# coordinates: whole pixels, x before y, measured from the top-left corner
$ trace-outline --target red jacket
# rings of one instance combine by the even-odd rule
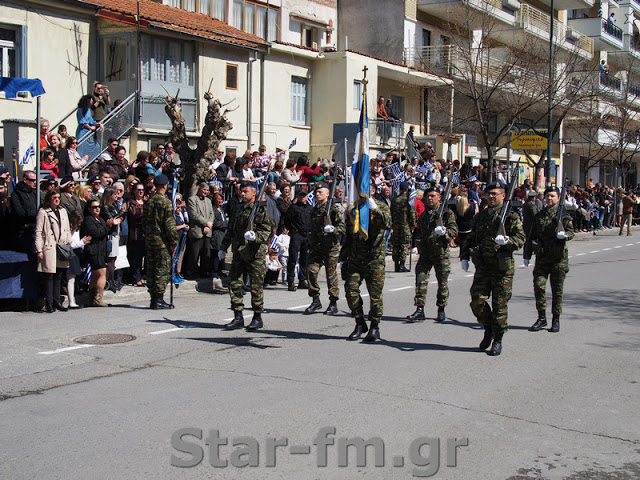
[[[300,182],[310,182],[310,177],[320,174],[321,164],[317,164],[315,170],[307,166],[297,166],[296,169],[297,173],[301,176]]]

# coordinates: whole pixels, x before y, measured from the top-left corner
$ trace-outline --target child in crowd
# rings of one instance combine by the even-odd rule
[[[264,285],[276,285],[278,276],[280,270],[285,268],[280,262],[278,258],[278,251],[270,247],[268,251],[268,256],[266,262],[267,270],[264,281]]]
[[[276,242],[278,250],[278,259],[282,265],[287,265],[289,256],[289,249],[290,237],[288,234],[288,229],[283,228],[281,234],[276,237]],[[282,283],[285,284],[287,283],[287,270],[286,268],[282,270]]]

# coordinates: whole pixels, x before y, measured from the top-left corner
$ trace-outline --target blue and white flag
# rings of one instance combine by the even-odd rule
[[[315,197],[314,192],[310,192],[308,195],[307,199],[307,203],[312,206],[315,206]]]
[[[415,208],[415,201],[417,194],[416,190],[414,185],[412,184],[409,194],[408,200],[409,198],[409,204],[413,207],[411,208]]]
[[[277,238],[278,237],[274,236],[271,241],[269,245],[269,248],[274,249],[278,251],[279,250],[277,244]]]
[[[176,208],[177,198],[177,177],[174,173],[172,187],[172,204],[174,212],[175,212]]]
[[[405,176],[403,172],[399,176],[393,179],[393,183],[392,186],[395,193],[398,194],[400,189],[400,184],[405,180]]]
[[[215,184],[221,192],[222,188],[223,190],[223,184],[216,178],[214,178],[211,182]]]
[[[452,175],[452,179],[453,185],[458,185],[460,184],[460,180],[459,173],[456,171],[454,171]]]
[[[266,177],[262,176],[264,177],[258,177],[255,182],[257,187],[259,188],[261,183],[265,180]]]
[[[393,163],[388,167],[391,172],[394,179],[398,178],[399,177],[404,174],[403,173],[401,167],[399,163]]]
[[[352,164],[351,171],[348,204],[348,214],[352,217],[353,229],[353,234],[359,234],[362,239],[368,240],[369,216],[370,178],[369,151],[369,139],[368,124],[366,102],[366,82],[363,91],[363,98],[358,130],[355,141],[355,152]]]
[[[429,188],[429,185],[425,182],[417,182],[418,189],[425,191]]]
[[[290,149],[297,144],[297,138],[298,137],[294,138],[292,142],[290,144],[288,148],[288,150],[292,150]]]
[[[20,165],[22,166],[26,165],[29,161],[31,157],[35,157],[35,152],[33,144],[33,142],[27,149],[21,160]]]

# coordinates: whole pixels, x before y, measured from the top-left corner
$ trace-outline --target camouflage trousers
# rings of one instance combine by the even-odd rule
[[[535,267],[533,273],[533,284],[536,303],[536,309],[539,311],[546,311],[547,302],[546,299],[546,290],[547,276],[550,280],[552,299],[552,315],[559,315],[562,313],[563,291],[564,280],[569,269],[567,262],[549,263],[536,261]]]
[[[262,313],[264,310],[263,305],[264,301],[263,290],[263,284],[266,271],[266,246],[260,249],[253,260],[249,261],[241,259],[239,254],[234,254],[231,266],[229,272],[229,288],[231,303],[231,307],[234,312],[240,312],[244,309],[243,296],[244,279],[245,275],[249,276],[251,283],[251,305],[254,313]]]
[[[393,229],[392,234],[392,258],[394,262],[399,262],[404,263],[406,259],[408,252],[409,245],[411,241],[411,233],[409,229],[401,229],[398,231],[395,229]]]
[[[449,296],[448,281],[448,277],[451,271],[451,263],[449,258],[435,259],[429,259],[421,256],[416,265],[416,283],[414,305],[420,307],[424,307],[426,299],[428,284],[430,276],[430,270],[434,268],[438,284],[437,296],[436,303],[437,307],[444,307],[447,305]]]
[[[512,287],[514,272],[513,268],[505,272],[500,270],[480,268],[476,266],[476,270],[470,291],[471,297],[471,309],[480,324],[491,329],[494,333],[506,332],[508,329],[508,309],[507,305],[512,295]],[[488,300],[491,295],[491,306],[489,305]]]
[[[383,298],[382,294],[385,277],[385,266],[384,259],[380,260],[374,260],[366,264],[349,264],[347,278],[345,282],[345,295],[353,318],[364,318],[363,305],[363,301],[360,295],[360,287],[363,281],[365,281],[370,299],[369,319],[373,325],[379,324],[382,318],[383,310]]]
[[[310,261],[307,267],[307,278],[309,286],[308,293],[310,297],[316,297],[320,295],[320,289],[318,281],[318,277],[321,266],[324,262],[330,301],[337,301],[339,298],[339,287],[337,269],[340,247],[337,245],[329,251],[321,252],[310,251]]]
[[[171,256],[167,249],[163,246],[152,246],[147,243],[145,247],[146,278],[148,292],[152,295],[164,295],[166,287],[170,280],[171,268]]]

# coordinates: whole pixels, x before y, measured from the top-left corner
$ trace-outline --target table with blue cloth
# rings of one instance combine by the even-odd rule
[[[31,261],[28,254],[19,252],[0,250],[0,299],[20,298],[33,299],[37,297],[37,275],[35,258]]]

